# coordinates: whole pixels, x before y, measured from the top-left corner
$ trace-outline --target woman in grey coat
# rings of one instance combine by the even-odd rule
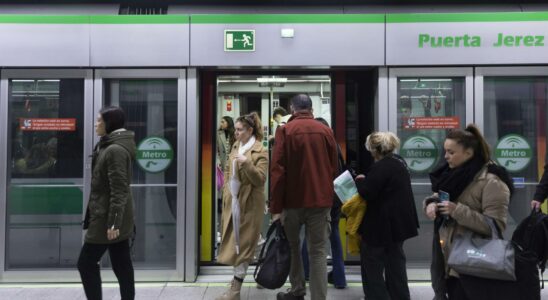
[[[100,269],[99,262],[104,254],[108,249],[113,270],[119,282],[122,300],[131,300],[135,298],[134,272],[130,254],[130,240],[134,232],[134,205],[130,189],[130,184],[132,176],[132,163],[135,157],[136,150],[133,132],[124,129],[125,117],[121,107],[106,107],[100,111],[95,125],[97,135],[101,137],[93,152],[91,192],[84,222],[84,229],[87,229],[85,240],[77,263],[87,299],[102,300]]]

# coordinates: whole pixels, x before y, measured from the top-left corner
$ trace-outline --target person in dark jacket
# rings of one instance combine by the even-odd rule
[[[312,101],[308,95],[300,94],[291,98],[291,107],[293,114],[286,125],[278,127],[275,136],[275,147],[272,155],[270,188],[271,198],[269,207],[273,220],[281,218],[291,249],[291,262],[289,278],[291,283],[291,288],[288,293],[281,292],[277,294],[277,300],[303,299],[306,292],[306,287],[300,249],[300,239],[299,234],[301,227],[305,225],[305,234],[308,244],[310,263],[310,285],[311,299],[318,300],[326,300],[327,290],[326,244],[329,233],[330,211],[333,204],[334,189],[333,184],[333,179],[337,174],[337,147],[332,130],[313,119],[312,110]]]
[[[100,271],[99,261],[108,249],[113,270],[119,282],[122,300],[130,300],[135,298],[134,273],[130,252],[130,241],[134,232],[134,205],[130,188],[130,183],[132,176],[132,163],[135,158],[136,149],[134,139],[134,133],[124,129],[125,117],[123,110],[118,107],[106,107],[100,110],[95,126],[97,135],[101,137],[93,152],[91,191],[83,228],[87,230],[77,265],[87,299],[102,299]]]
[[[356,176],[356,183],[359,194],[367,203],[367,209],[359,230],[362,237],[360,252],[363,289],[366,299],[382,300],[387,299],[396,299],[401,300],[410,299],[410,294],[407,282],[406,259],[403,249],[403,242],[407,239],[418,235],[418,218],[415,205],[409,172],[403,159],[393,153],[400,145],[399,139],[392,132],[374,132],[367,137],[365,145],[367,150],[370,151],[375,161],[366,174]]]
[[[541,205],[548,196],[548,162],[547,162],[544,167],[544,171],[541,179],[539,183],[536,187],[535,193],[532,201],[531,202],[531,208],[540,209]]]

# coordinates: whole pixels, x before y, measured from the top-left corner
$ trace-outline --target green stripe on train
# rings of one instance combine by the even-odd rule
[[[83,192],[77,187],[32,187],[10,186],[8,194],[8,214],[13,215],[48,215],[71,214],[82,214],[83,198]]]

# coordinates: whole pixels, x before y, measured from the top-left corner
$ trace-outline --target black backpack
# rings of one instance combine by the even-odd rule
[[[266,240],[262,247],[254,274],[255,281],[262,286],[269,289],[277,289],[283,286],[286,281],[289,274],[291,258],[290,246],[285,234],[285,232],[280,220],[278,219],[270,225],[267,233]]]
[[[539,210],[533,209],[529,216],[519,223],[512,236],[512,240],[516,248],[518,255],[533,257],[540,272],[543,273],[545,269],[548,256],[548,216]],[[542,281],[542,288],[544,288],[543,279]]]

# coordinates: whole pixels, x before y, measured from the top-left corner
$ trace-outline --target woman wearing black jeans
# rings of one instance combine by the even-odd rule
[[[100,111],[95,125],[97,133],[101,138],[93,151],[91,192],[84,222],[84,227],[87,231],[78,262],[78,268],[87,299],[102,300],[102,294],[99,262],[107,249],[109,253],[113,270],[119,282],[122,300],[131,300],[135,298],[134,272],[130,254],[130,240],[134,232],[134,206],[130,188],[132,162],[135,157],[134,133],[124,129],[125,117],[121,107],[106,107]]]

